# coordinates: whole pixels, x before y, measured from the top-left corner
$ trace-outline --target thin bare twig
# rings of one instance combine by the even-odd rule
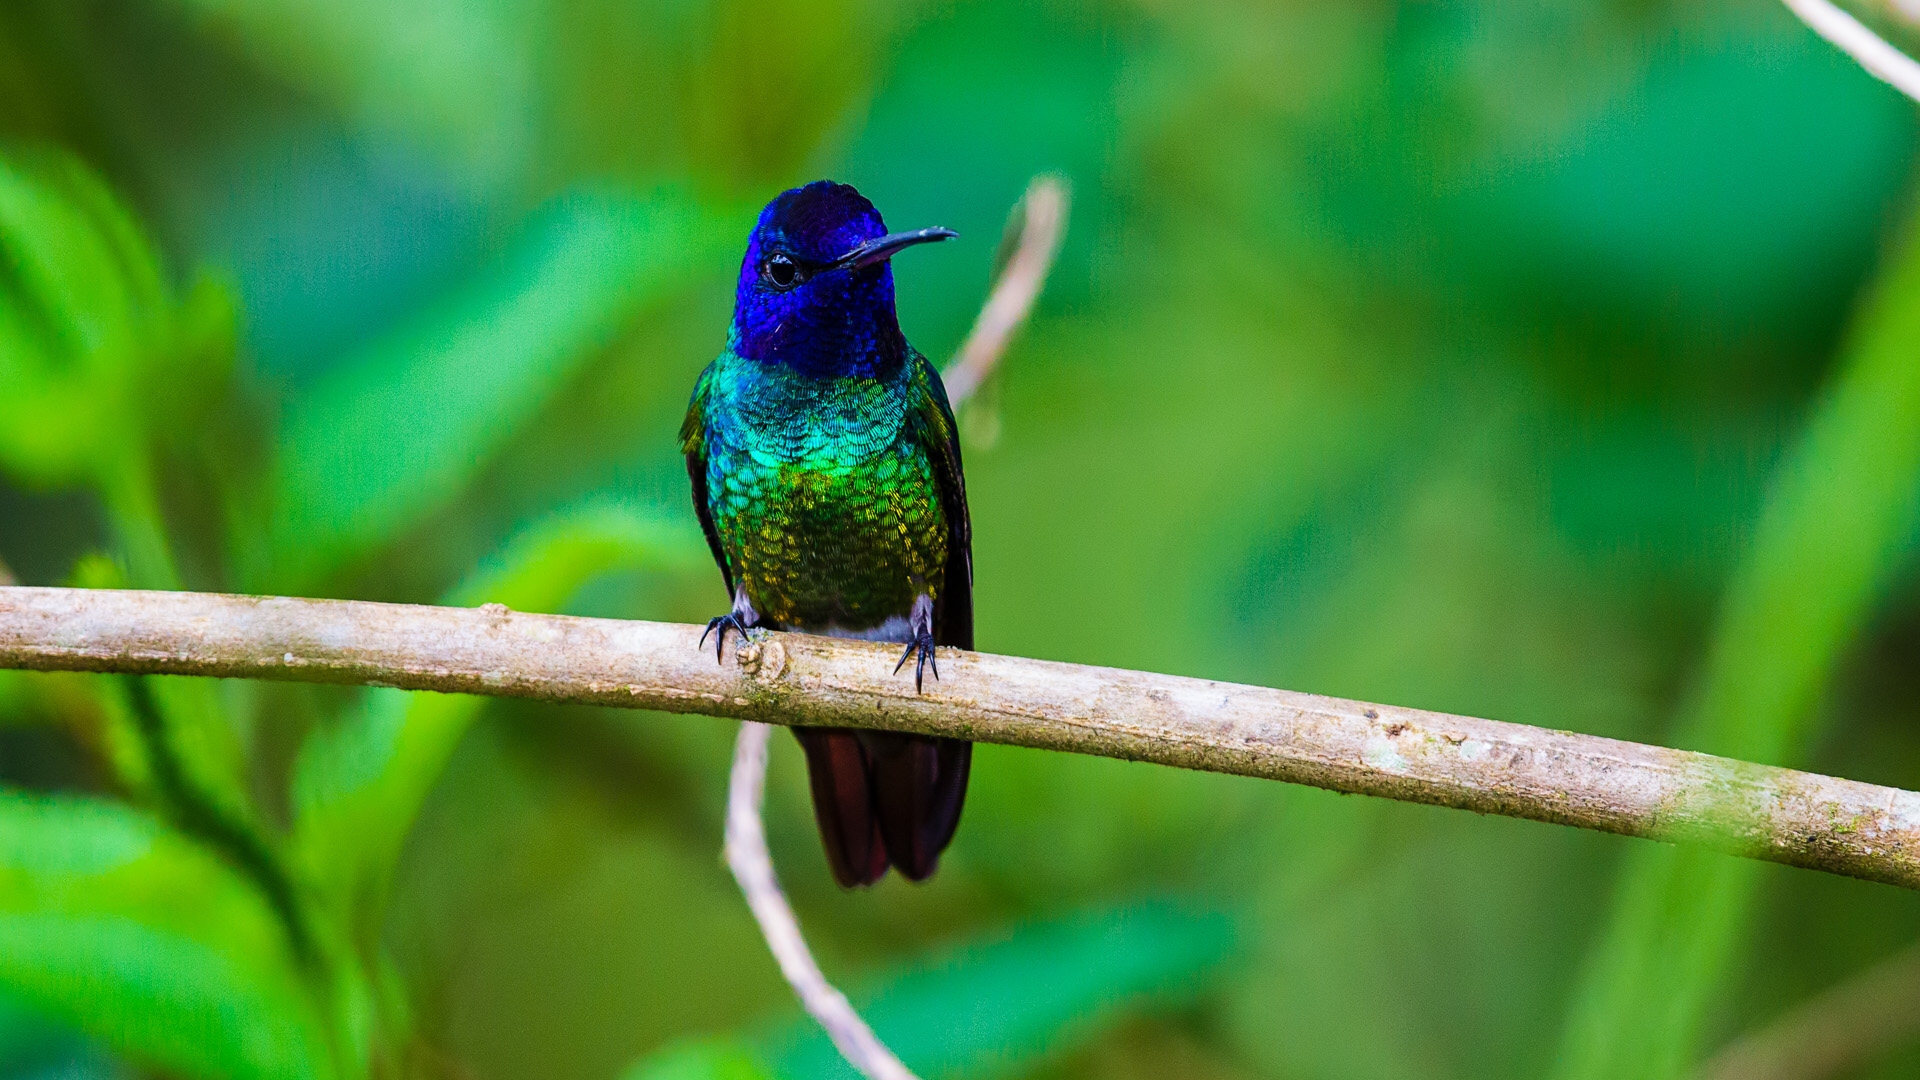
[[[1920,1034],[1920,943],[1906,948],[1793,1008],[1760,1030],[1743,1035],[1717,1054],[1696,1072],[1697,1080],[1828,1080],[1852,1073]]]
[[[1230,683],[971,652],[942,657],[941,679],[917,693],[911,677],[893,675],[894,646],[801,634],[766,633],[723,666],[697,648],[700,626],[515,613],[497,605],[473,609],[208,594],[0,587],[0,668],[193,675],[379,685],[712,715],[779,724],[881,729],[1104,756],[1278,780],[1707,847],[1743,856],[1920,889],[1920,793],[1707,755],[1568,732]]]
[[[1884,40],[1855,18],[1827,0],[1782,0],[1803,23],[1854,59],[1869,73],[1892,86],[1910,98],[1920,102],[1920,64]]]
[[[1016,212],[1021,222],[1019,243],[995,284],[968,337],[952,363],[941,374],[951,404],[957,409],[989,376],[1002,357],[1013,336],[1025,322],[1045,284],[1065,231],[1069,200],[1064,182],[1052,176],[1038,176],[1031,182]]]
[[[770,727],[750,721],[741,724],[730,779],[725,845],[728,864],[781,970],[808,1012],[818,1021],[850,1064],[872,1080],[915,1080],[902,1063],[877,1037],[840,992],[827,981],[806,944],[796,916],[779,885],[765,840],[761,813]],[[1025,321],[1044,284],[1064,230],[1068,200],[1064,184],[1044,175],[1032,181],[1013,217],[1020,222],[1020,240],[955,361],[942,375],[951,405],[957,409],[990,374],[1017,330]]]
[[[913,1075],[875,1035],[842,994],[828,982],[809,951],[796,918],[776,880],[762,824],[762,799],[771,726],[750,721],[742,723],[735,747],[727,810],[725,854],[729,865],[782,972],[808,1012],[821,1024],[844,1057],[865,1075],[876,1080],[912,1080]]]

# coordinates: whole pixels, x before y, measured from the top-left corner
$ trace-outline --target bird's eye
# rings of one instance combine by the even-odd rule
[[[775,253],[768,258],[763,265],[763,275],[766,280],[777,288],[788,288],[797,283],[801,276],[799,267],[794,259],[783,253]]]

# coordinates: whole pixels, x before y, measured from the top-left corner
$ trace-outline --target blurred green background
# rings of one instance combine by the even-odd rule
[[[1076,195],[1066,246],[1030,326],[962,417],[975,528],[979,645],[986,650],[1252,682],[1692,747],[1920,788],[1920,256],[1911,249],[1915,110],[1765,0],[1280,0],[1274,3],[591,0],[8,0],[0,24],[0,557],[20,582],[290,593],[696,621],[725,603],[690,509],[674,435],[696,372],[721,348],[740,247],[763,200],[819,175],[856,183],[897,228],[947,224],[964,238],[899,262],[902,325],[929,356],[954,351],[984,296],[1004,220],[1033,174],[1060,173]],[[850,1075],[794,1007],[718,857],[729,722],[330,688],[0,673],[0,1075],[26,1078],[794,1078]],[[1894,889],[1572,830],[1113,761],[983,746],[962,831],[932,884],[839,892],[818,855],[796,748],[779,738],[768,800],[772,848],[821,959],[912,1066],[931,1078],[1211,1077],[1316,1080],[1674,1077],[1920,937],[1920,899]],[[1847,1077],[1914,1076],[1920,1048],[1867,1039]]]

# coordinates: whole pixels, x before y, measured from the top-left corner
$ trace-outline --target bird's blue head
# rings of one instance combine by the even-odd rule
[[[890,257],[902,248],[957,235],[943,227],[888,234],[878,210],[852,186],[819,181],[781,193],[764,209],[750,239],[738,281],[729,346],[738,355],[758,361],[780,363],[809,375],[882,375],[903,360],[907,349],[896,319]]]

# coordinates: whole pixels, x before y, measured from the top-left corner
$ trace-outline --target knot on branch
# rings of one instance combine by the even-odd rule
[[[786,650],[776,638],[768,637],[758,641],[750,641],[737,651],[736,660],[741,669],[756,682],[766,686],[777,682],[785,670],[787,659]]]

